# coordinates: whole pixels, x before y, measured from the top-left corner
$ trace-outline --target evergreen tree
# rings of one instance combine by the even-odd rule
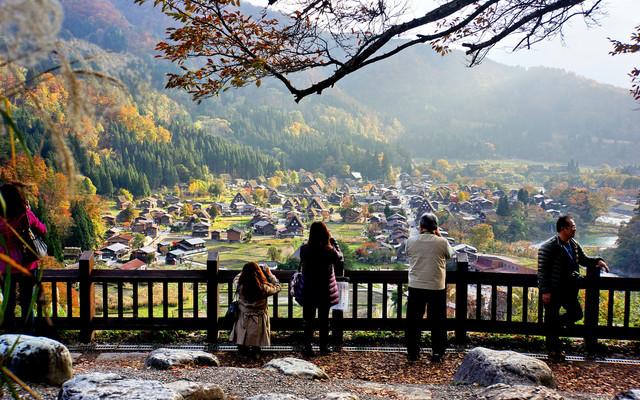
[[[505,196],[501,196],[499,200],[496,212],[497,215],[504,216],[509,216],[510,214],[510,208],[508,198]]]
[[[96,241],[93,225],[82,203],[78,201],[73,204],[71,208],[71,216],[74,222],[74,226],[71,230],[71,234],[67,242],[68,246],[82,247],[80,248],[84,251],[93,250],[94,244]]]

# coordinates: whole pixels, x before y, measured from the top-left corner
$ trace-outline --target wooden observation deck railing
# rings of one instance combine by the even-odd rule
[[[210,252],[205,270],[149,270],[127,271],[94,269],[93,252],[83,252],[78,270],[43,270],[42,283],[47,301],[38,305],[37,323],[43,324],[46,316],[58,330],[80,330],[82,342],[91,342],[95,330],[206,330],[210,344],[217,342],[221,318],[226,311],[226,306],[232,299],[232,281],[239,271],[218,269],[218,252]],[[544,334],[542,301],[538,292],[537,275],[469,272],[466,254],[458,254],[455,271],[447,272],[447,330],[455,332],[456,341],[464,343],[468,332],[538,335]],[[586,278],[582,280],[580,293],[585,312],[584,320],[573,327],[568,336],[584,338],[589,352],[599,339],[612,338],[634,340],[640,339],[640,279],[600,277],[598,268],[588,269]],[[343,331],[401,331],[405,330],[407,271],[345,271],[350,283],[350,306],[347,311],[332,311],[331,324],[336,344],[340,345]],[[275,331],[302,330],[302,309],[289,294],[288,285],[295,271],[273,271],[283,285],[283,290],[270,299],[271,328]],[[430,329],[423,320],[423,329]]]

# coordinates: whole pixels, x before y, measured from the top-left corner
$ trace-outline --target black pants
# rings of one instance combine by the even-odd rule
[[[7,333],[15,333],[34,334],[34,313],[31,307],[35,283],[35,279],[19,273],[13,273],[9,276],[5,274],[1,275],[1,288],[3,295],[3,301],[7,301],[7,306],[2,325],[3,330]],[[20,294],[19,299],[21,310],[21,318],[15,318],[16,296],[16,289],[19,289]],[[8,280],[9,285],[8,292],[5,294],[5,286]]]
[[[559,337],[562,330],[570,327],[576,322],[583,318],[583,312],[578,299],[578,289],[574,287],[569,287],[562,290],[556,290],[551,292],[550,302],[544,305],[545,311],[545,316],[546,344],[548,352],[561,352],[561,343]],[[560,314],[560,307],[565,308],[565,314]]]
[[[305,304],[303,306],[303,317],[304,337],[303,337],[305,349],[310,349],[315,331],[319,331],[319,344],[321,349],[328,349],[329,337],[329,316],[330,306],[327,304],[323,305],[315,304]],[[316,309],[317,311],[317,319],[316,316]]]
[[[409,356],[415,357],[419,355],[420,349],[420,342],[422,319],[427,308],[427,321],[431,329],[432,349],[434,355],[444,355],[447,344],[447,340],[445,327],[446,313],[446,289],[440,290],[433,290],[414,288],[409,287],[408,295],[407,310],[406,345]]]

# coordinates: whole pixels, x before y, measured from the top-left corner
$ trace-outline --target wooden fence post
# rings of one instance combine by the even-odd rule
[[[90,343],[94,338],[94,331],[92,326],[95,315],[95,285],[92,281],[92,274],[94,266],[94,255],[93,251],[84,251],[79,260],[79,286],[80,308],[80,319],[81,323],[80,336],[81,343]]]
[[[219,284],[218,280],[219,262],[219,256],[217,251],[212,251],[208,252],[207,265],[207,343],[217,343],[219,333],[218,326],[219,304]]]
[[[458,344],[465,344],[467,339],[466,323],[467,319],[468,295],[468,286],[467,282],[468,278],[468,270],[469,266],[468,261],[468,257],[466,253],[458,253],[457,256],[456,266],[457,270],[456,295],[455,308],[455,339]]]
[[[600,276],[600,268],[596,266],[597,267],[587,267],[585,294],[585,315],[584,319],[585,333],[584,340],[586,353],[589,355],[594,355],[597,351],[597,337],[596,333],[598,325],[599,315],[599,289],[597,285],[597,281]]]

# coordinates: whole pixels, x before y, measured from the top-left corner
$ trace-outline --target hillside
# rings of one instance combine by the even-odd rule
[[[311,156],[319,151],[334,155],[337,148],[350,150],[356,146],[370,155],[383,151],[394,166],[408,166],[407,150],[413,157],[475,159],[516,157],[531,160],[563,163],[572,158],[582,165],[619,164],[633,163],[638,152],[640,115],[626,90],[601,84],[558,69],[509,67],[487,60],[477,68],[466,68],[463,53],[455,51],[443,58],[425,46],[413,48],[387,60],[370,66],[340,82],[335,88],[297,104],[278,82],[266,82],[260,89],[250,88],[228,92],[197,107],[184,92],[164,91],[206,127],[221,119],[229,123],[230,128],[216,134],[251,146],[276,157],[283,157],[275,148],[287,155],[287,168],[322,169],[322,158]],[[127,0],[91,1],[83,2],[65,0],[66,16],[72,34],[111,49],[136,52],[142,56],[154,79],[152,86],[160,89],[162,76],[175,67],[152,57],[152,43],[163,39],[164,27],[171,23],[159,10],[146,6],[140,7]],[[359,162],[349,164],[352,170],[366,170],[365,153]],[[79,21],[90,21],[97,29],[87,31]],[[302,136],[314,144],[297,145]],[[347,163],[348,155],[339,155],[338,163]],[[274,116],[278,121],[264,120],[264,116]]]

